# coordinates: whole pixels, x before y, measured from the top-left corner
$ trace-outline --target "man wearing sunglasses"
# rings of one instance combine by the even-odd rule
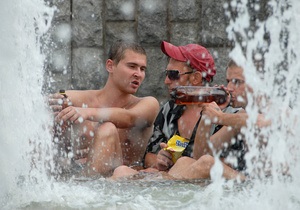
[[[180,106],[175,104],[171,99],[162,108],[156,120],[154,132],[149,142],[145,159],[145,166],[156,168],[161,171],[165,171],[169,170],[168,174],[176,178],[210,178],[210,169],[215,161],[213,157],[206,154],[213,154],[207,146],[204,150],[202,146],[201,156],[197,157],[201,163],[197,168],[196,173],[191,173],[195,161],[193,153],[194,147],[194,143],[196,139],[205,139],[202,135],[201,129],[204,122],[201,117],[202,106],[196,105],[192,105]],[[167,42],[162,42],[161,47],[162,52],[169,57],[169,62],[166,69],[166,74],[165,83],[170,93],[176,86],[205,86],[211,83],[216,72],[215,66],[213,58],[207,49],[200,45],[194,44],[190,44],[183,46],[175,46]],[[178,134],[183,137],[189,140],[188,146],[185,149],[180,159],[174,165],[170,152],[166,151],[167,146],[167,142],[174,134]],[[235,178],[240,174],[223,163],[224,171],[223,176],[228,179]],[[231,113],[237,111],[229,107],[223,111]],[[213,134],[217,128],[213,125],[210,130],[209,135]],[[218,106],[214,108],[221,110]]]
[[[215,160],[213,156],[206,154],[212,154],[212,151],[201,151],[203,154],[196,163],[193,154],[195,139],[207,139],[202,134],[200,125],[204,123],[201,117],[202,106],[196,105],[176,105],[172,99],[162,107],[155,121],[153,134],[149,141],[145,157],[145,163],[146,171],[164,171],[173,178],[178,179],[187,179],[210,178],[210,170],[214,164]],[[169,61],[165,71],[166,77],[164,81],[170,93],[176,86],[205,86],[212,81],[216,71],[213,58],[207,49],[200,45],[196,44],[190,44],[183,46],[176,46],[164,41],[161,44],[161,49],[164,54],[168,56]],[[183,157],[179,158],[175,164],[173,163],[171,152],[166,150],[168,140],[176,135],[185,139],[189,142],[182,154]],[[241,175],[236,171],[223,163],[223,176],[228,179],[235,179]],[[114,178],[137,174],[137,172],[126,167],[119,167],[114,173]],[[210,129],[210,135],[214,134],[215,126]],[[228,109],[227,112],[233,112],[233,109]],[[207,146],[205,149],[211,150]]]

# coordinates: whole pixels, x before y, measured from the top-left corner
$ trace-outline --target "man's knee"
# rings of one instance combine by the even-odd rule
[[[196,161],[196,160],[190,157],[184,156],[180,157],[176,162],[176,165],[184,165],[191,164]]]
[[[193,165],[194,169],[200,171],[202,171],[202,173],[209,173],[211,169],[215,162],[214,157],[213,157],[210,155],[204,155],[200,157]]]
[[[114,179],[116,178],[125,177],[133,175],[138,174],[138,171],[135,170],[130,168],[130,167],[123,165],[122,165],[118,167],[114,170],[113,175],[111,178]]]
[[[194,159],[190,157],[184,156],[181,157],[177,160],[175,165],[178,166],[189,166],[194,165],[207,166],[211,166],[213,165],[215,161],[214,162],[214,157],[213,157],[210,155],[203,155],[197,160]]]
[[[202,156],[196,161],[199,162],[202,164],[209,165],[213,165],[215,161],[214,162],[214,157],[213,157],[210,155],[204,155]]]
[[[100,125],[99,126],[95,131],[95,135],[94,140],[96,142],[105,142],[105,144],[119,144],[119,135],[117,127],[112,123],[111,122],[107,122]]]
[[[94,142],[92,146],[92,153],[96,152],[104,157],[105,157],[105,152],[109,152],[110,156],[112,154],[119,156],[117,157],[113,157],[115,158],[120,162],[119,158],[122,158],[122,154],[120,145],[120,141],[118,131],[116,127],[113,123],[107,122],[102,124],[96,129],[96,133],[93,142]]]
[[[183,156],[179,158],[174,165],[170,168],[169,173],[169,174],[173,176],[178,176],[175,174],[181,174],[181,172],[187,170],[195,161],[196,163],[196,160],[192,158],[185,156]]]
[[[95,136],[108,136],[108,137],[113,135],[117,135],[118,133],[117,127],[112,123],[110,122],[106,122],[104,123],[99,125],[95,132]]]

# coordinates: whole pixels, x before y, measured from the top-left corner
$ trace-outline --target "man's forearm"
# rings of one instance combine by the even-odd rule
[[[226,126],[230,126],[236,129],[239,129],[246,126],[247,124],[248,114],[246,113],[234,113],[236,114],[228,113],[223,113],[221,117],[218,119],[217,124]]]

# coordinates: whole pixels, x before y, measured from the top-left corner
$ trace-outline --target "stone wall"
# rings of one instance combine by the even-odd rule
[[[217,70],[217,74],[214,79],[214,83],[219,84],[225,83],[225,68],[229,58],[230,44],[227,39],[226,28],[226,20],[224,8],[225,0],[50,0],[46,2],[52,7],[56,8],[51,30],[49,34],[50,38],[49,47],[46,52],[48,56],[46,68],[46,76],[45,91],[54,92],[60,89],[99,89],[105,84],[107,73],[104,66],[111,43],[118,38],[131,38],[140,42],[147,51],[148,59],[148,67],[145,80],[137,95],[153,95],[162,101],[168,96],[164,83],[163,71],[167,65],[166,57],[160,50],[160,41],[165,40],[177,45],[182,45],[190,43],[198,43],[209,49],[215,59]]]

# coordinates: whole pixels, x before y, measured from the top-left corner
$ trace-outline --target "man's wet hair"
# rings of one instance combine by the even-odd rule
[[[114,42],[111,47],[108,56],[108,58],[112,60],[117,64],[118,64],[120,60],[124,58],[124,54],[125,50],[131,50],[137,53],[144,55],[146,55],[146,52],[144,48],[138,43],[133,41],[123,40],[119,40],[115,42]]]
[[[227,68],[238,67],[239,67],[234,60],[231,59],[228,63],[227,66]]]

